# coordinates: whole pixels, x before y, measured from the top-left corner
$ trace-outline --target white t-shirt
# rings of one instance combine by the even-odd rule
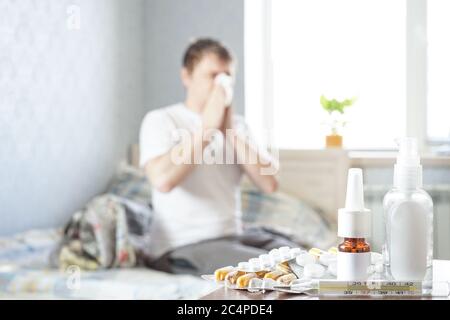
[[[152,198],[155,214],[152,224],[150,251],[157,257],[174,248],[208,239],[237,234],[241,231],[240,216],[240,200],[239,185],[242,174],[242,168],[237,164],[198,164],[194,169],[180,184],[167,193],[162,193],[153,188]],[[201,126],[201,115],[188,109],[184,104],[180,103],[148,112],[142,123],[140,133],[140,164],[142,168],[149,160],[166,153],[178,142],[175,138],[177,128],[192,132]],[[215,136],[207,148],[223,148],[224,136],[220,134]],[[248,132],[243,117],[236,115],[233,120],[235,127]],[[204,154],[208,151],[204,149]]]

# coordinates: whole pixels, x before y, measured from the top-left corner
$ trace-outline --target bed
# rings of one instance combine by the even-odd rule
[[[126,268],[91,271],[85,271],[75,267],[69,268],[63,271],[49,266],[49,258],[58,244],[62,230],[56,229],[33,230],[10,237],[0,238],[0,299],[196,299],[215,289],[216,285],[193,276],[187,275],[173,275],[146,268]]]
[[[216,289],[216,285],[200,278],[188,275],[174,275],[143,268],[125,268],[94,271],[85,271],[75,268],[62,271],[50,266],[50,258],[61,238],[62,230],[58,229],[34,230],[10,237],[0,238],[0,299],[196,299]],[[260,223],[274,225],[280,219],[274,219],[274,214],[283,216],[284,225],[279,225],[280,231],[290,227],[292,232],[300,235],[309,234],[309,246],[326,246],[335,240],[336,209],[342,205],[345,186],[345,175],[348,164],[346,153],[339,150],[321,151],[287,151],[280,151],[281,169],[278,174],[281,191],[275,195],[262,195],[250,190],[248,181],[243,180],[243,204],[252,213],[247,215],[247,223],[251,224]],[[139,150],[133,145],[127,166],[138,172],[136,166]],[[121,188],[130,191],[128,185],[119,184]]]

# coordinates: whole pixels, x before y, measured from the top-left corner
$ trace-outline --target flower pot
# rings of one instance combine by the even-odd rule
[[[340,135],[336,134],[326,135],[326,148],[342,148],[343,144],[343,137]]]

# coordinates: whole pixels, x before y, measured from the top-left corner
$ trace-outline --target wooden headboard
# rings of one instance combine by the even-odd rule
[[[280,190],[298,197],[307,203],[322,210],[330,222],[337,224],[337,209],[344,206],[347,174],[350,163],[347,152],[343,150],[280,150],[280,169],[278,175]]]
[[[337,149],[335,150],[332,149],[328,150],[280,150],[279,154],[280,164],[280,169],[277,175],[279,181],[280,191],[296,196],[312,206],[323,211],[329,221],[335,225],[337,222],[337,210],[344,205],[347,172],[350,165],[350,160],[346,151]],[[135,144],[131,146],[130,155],[130,161],[131,165],[138,167],[139,151],[139,146]],[[245,179],[243,183],[249,183]]]

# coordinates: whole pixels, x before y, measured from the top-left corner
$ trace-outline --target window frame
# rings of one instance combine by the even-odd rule
[[[259,117],[260,121],[256,126],[255,131],[260,134],[264,132],[261,143],[267,146],[271,140],[270,134],[273,130],[273,116],[274,112],[272,76],[273,72],[271,28],[271,12],[272,0],[263,0],[259,1],[245,0],[244,11],[244,45],[246,54],[245,69],[245,88],[249,87],[249,83],[260,80],[260,93],[245,91],[245,115],[253,116],[249,106],[254,105],[254,101],[258,100],[262,102],[262,113]],[[427,10],[428,0],[406,0],[406,75],[406,130],[405,135],[417,137],[419,149],[423,152],[428,152],[433,145],[445,143],[450,143],[450,138],[446,140],[429,138],[427,130]],[[247,41],[248,37],[254,37],[255,30],[261,33],[256,38],[261,40],[255,46],[255,42],[250,46]],[[262,78],[256,79],[251,74],[250,70],[253,70],[255,66],[261,69]],[[260,16],[256,25],[247,18],[250,11],[253,15],[256,11]],[[252,54],[252,62],[247,59],[250,53],[260,52],[260,61],[255,61]]]

